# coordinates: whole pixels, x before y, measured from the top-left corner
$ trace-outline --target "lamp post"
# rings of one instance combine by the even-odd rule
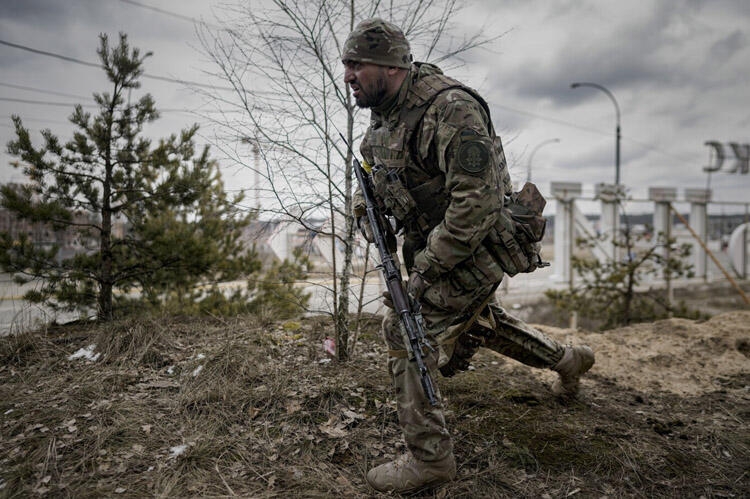
[[[527,168],[527,177],[526,181],[531,183],[531,178],[532,160],[534,155],[538,149],[547,144],[555,142],[560,142],[561,139],[555,138],[553,139],[549,139],[538,144],[532,151],[529,156]]]
[[[576,88],[586,86],[596,88],[607,94],[614,104],[616,112],[616,142],[615,165],[615,186],[619,186],[620,182],[620,141],[621,137],[620,118],[620,111],[619,106],[613,94],[605,87],[596,83],[586,82],[576,82],[571,84],[571,88],[575,89]]]

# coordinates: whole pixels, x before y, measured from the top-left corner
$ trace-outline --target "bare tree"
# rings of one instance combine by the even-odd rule
[[[471,49],[486,45],[498,37],[485,37],[481,28],[471,35],[459,38],[450,36],[452,25],[462,7],[458,0],[400,0],[378,1],[338,0],[270,0],[259,7],[256,2],[244,2],[228,7],[217,16],[224,30],[212,30],[204,25],[199,31],[202,47],[217,68],[216,75],[235,89],[229,98],[206,93],[219,112],[209,115],[219,131],[218,146],[242,165],[243,159],[241,152],[226,144],[252,143],[261,160],[246,164],[260,179],[264,211],[294,222],[330,240],[332,269],[331,307],[328,311],[334,318],[338,358],[345,361],[349,354],[349,333],[348,318],[355,232],[352,211],[353,178],[351,154],[339,138],[340,131],[351,145],[363,132],[363,113],[359,113],[344,82],[340,56],[345,38],[360,20],[374,16],[385,18],[401,26],[412,44],[412,51],[420,61],[440,62],[450,58],[452,64],[461,63],[460,55]],[[317,217],[329,220],[330,224],[322,226],[312,221]],[[343,257],[337,257],[337,247],[342,248]]]

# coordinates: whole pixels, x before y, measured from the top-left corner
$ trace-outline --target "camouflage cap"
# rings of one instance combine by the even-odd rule
[[[394,24],[379,18],[372,18],[361,21],[349,35],[344,45],[344,49],[341,57],[342,61],[354,61],[371,63],[390,67],[409,68],[411,63],[410,46],[403,32]]]

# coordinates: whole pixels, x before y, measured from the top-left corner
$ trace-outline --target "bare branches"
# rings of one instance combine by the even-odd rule
[[[460,9],[460,0],[271,0],[263,6],[246,3],[226,7],[220,23],[225,29],[211,30],[207,24],[200,27],[199,35],[204,52],[215,64],[215,77],[230,84],[233,93],[214,94],[202,89],[197,89],[216,113],[203,112],[203,116],[218,130],[216,147],[238,166],[256,175],[255,191],[265,215],[292,221],[330,240],[334,299],[333,306],[337,333],[344,331],[347,311],[354,236],[352,208],[353,190],[351,156],[338,137],[340,131],[351,141],[362,134],[366,124],[363,114],[353,104],[349,90],[344,82],[340,56],[345,38],[359,21],[374,16],[390,19],[402,27],[420,59],[452,60],[469,50],[484,46],[494,40],[481,31],[463,36],[457,45],[449,35],[455,29],[454,21]],[[325,229],[311,219],[329,219]],[[252,151],[236,144],[251,144]]]

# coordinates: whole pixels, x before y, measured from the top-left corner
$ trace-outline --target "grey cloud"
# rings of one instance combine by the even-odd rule
[[[12,22],[18,26],[24,26],[34,29],[49,29],[55,32],[79,24],[89,24],[95,22],[97,17],[113,15],[114,5],[110,2],[95,2],[91,0],[60,1],[55,0],[1,0],[0,5],[0,22],[5,21]],[[92,3],[102,4],[92,8]]]
[[[716,63],[724,63],[731,59],[734,54],[748,47],[748,40],[745,34],[738,29],[734,31],[724,38],[714,43],[710,49],[710,54]]]
[[[737,16],[745,17],[750,14],[750,3],[745,0],[687,0],[685,4],[692,8],[704,8],[714,10],[720,10],[733,13]]]
[[[31,24],[41,23],[45,24],[65,18],[65,11],[70,9],[65,3],[46,0],[4,0],[0,5],[0,20],[5,20],[12,21],[16,23]]]
[[[672,49],[681,47],[684,42],[694,36],[693,30],[698,29],[689,21],[699,13],[696,9],[676,9],[669,6],[659,5],[646,18],[619,25],[614,21],[602,20],[612,25],[612,33],[605,37],[588,36],[586,31],[576,31],[576,26],[571,26],[570,36],[564,44],[549,49],[558,55],[548,64],[540,64],[533,60],[519,70],[510,82],[521,96],[533,98],[547,98],[564,105],[579,101],[584,98],[580,93],[567,91],[572,81],[596,81],[615,91],[619,87],[656,86],[664,84],[679,85],[687,84],[695,74],[691,64],[699,64],[701,54],[692,54],[690,61],[678,60],[672,55]]]

